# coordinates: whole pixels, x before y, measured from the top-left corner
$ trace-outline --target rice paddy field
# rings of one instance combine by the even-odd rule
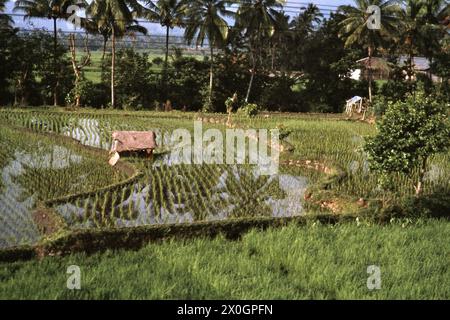
[[[171,131],[182,128],[194,132],[194,121],[202,117],[204,130],[213,128],[225,132],[226,115],[204,115],[176,112],[172,113],[103,111],[85,109],[78,111],[42,109],[0,109],[0,250],[39,244],[48,240],[48,234],[43,233],[35,212],[45,210],[58,219],[65,234],[79,231],[129,229],[136,227],[201,223],[247,218],[286,218],[312,215],[319,209],[334,215],[358,211],[355,204],[361,199],[379,199],[386,195],[377,186],[377,177],[370,171],[361,148],[365,137],[375,133],[375,126],[366,123],[349,121],[338,115],[275,115],[232,119],[238,128],[279,129],[285,145],[291,148],[281,154],[281,166],[277,175],[261,176],[253,166],[216,164],[191,165],[179,164],[169,155],[175,144],[170,139]],[[38,285],[46,287],[36,297],[59,298],[449,298],[448,286],[438,286],[449,281],[448,259],[450,234],[449,223],[445,220],[427,221],[406,226],[401,223],[388,226],[345,224],[333,226],[289,226],[283,229],[264,232],[252,232],[236,243],[222,238],[214,240],[206,239],[150,245],[136,252],[119,251],[89,256],[78,254],[63,258],[47,258],[42,261],[7,263],[0,264],[0,298],[29,297]],[[124,157],[116,168],[108,165],[108,152],[111,147],[111,133],[118,130],[141,131],[151,130],[157,133],[158,148],[152,160],[136,156]],[[87,280],[87,290],[75,296],[57,287],[59,279],[51,285],[45,284],[49,277],[33,282],[33,275],[42,271],[56,273],[68,263],[93,265]],[[426,179],[425,193],[450,192],[450,153],[437,155],[432,159]],[[388,277],[388,289],[380,293],[369,293],[364,287],[364,266],[372,260],[386,266]],[[318,209],[307,205],[306,200],[311,190],[330,175],[327,171],[345,173],[341,179],[330,180],[324,193],[333,199]],[[395,182],[394,199],[414,194],[413,181],[399,173],[393,177]],[[154,271],[144,275],[157,279],[150,287],[132,281],[142,262]],[[114,265],[116,276],[110,282],[104,274],[107,265]],[[373,246],[372,252],[360,253],[364,246]],[[324,274],[333,266],[337,268],[337,274]],[[117,290],[126,279],[131,280],[123,290]],[[93,279],[100,279],[100,288],[95,288]],[[420,274],[428,274],[429,282],[422,280]],[[338,198],[346,199],[346,205],[340,205]],[[338,206],[338,212],[328,210]],[[280,289],[271,290],[276,283]],[[342,281],[341,289],[335,288]],[[206,278],[200,281],[202,273]]]

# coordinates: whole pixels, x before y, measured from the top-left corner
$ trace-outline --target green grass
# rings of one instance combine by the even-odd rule
[[[61,258],[53,257],[39,261],[19,262],[0,265],[0,298],[5,299],[229,299],[450,299],[448,258],[450,239],[450,223],[442,221],[420,221],[415,224],[394,223],[386,226],[346,224],[336,226],[312,225],[304,227],[292,225],[281,229],[262,232],[252,231],[238,241],[229,241],[222,238],[193,240],[185,242],[175,241],[150,245],[138,251],[111,251],[90,256],[78,254]],[[71,265],[78,265],[81,269],[81,291],[66,290],[67,269]],[[371,264],[381,268],[381,290],[367,290],[367,269]]]

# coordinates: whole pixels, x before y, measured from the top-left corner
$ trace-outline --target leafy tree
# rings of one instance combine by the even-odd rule
[[[16,46],[16,42],[18,39],[17,32],[19,30],[11,28],[9,24],[5,26],[0,26],[0,66],[1,64],[0,73],[0,104],[4,105],[11,101],[11,94],[9,89],[11,78],[12,73],[16,65],[16,58],[17,58],[14,54],[14,49]],[[5,19],[4,22],[8,22]]]
[[[333,15],[328,19],[323,21],[319,28],[308,36],[303,38],[301,48],[293,49],[294,54],[291,58],[291,62],[294,68],[302,71],[302,75],[297,82],[297,86],[301,88],[298,95],[300,98],[296,109],[290,109],[298,111],[327,112],[341,112],[346,100],[350,97],[357,94],[361,95],[362,93],[359,87],[365,84],[364,82],[357,82],[349,78],[350,71],[355,68],[355,62],[361,53],[361,50],[352,50],[346,47],[343,39],[337,35],[343,18],[341,15]]]
[[[391,173],[400,172],[410,175],[418,171],[415,187],[417,196],[423,192],[424,177],[426,172],[429,158],[434,154],[445,151],[450,145],[450,123],[444,107],[439,103],[421,95],[417,95],[415,99],[412,95],[404,102],[400,101],[389,105],[386,113],[378,125],[378,131],[377,135],[366,140],[365,149],[367,153],[371,169],[381,174],[381,181],[386,181]]]
[[[227,21],[224,19],[227,17],[233,17],[234,13],[228,9],[229,0],[188,0],[183,3],[183,11],[185,12],[187,21],[186,22],[185,37],[189,43],[192,43],[194,39],[197,46],[203,46],[206,39],[208,39],[210,50],[210,72],[209,95],[209,108],[212,104],[213,90],[214,60],[214,47],[221,47],[224,45],[227,38],[229,29]]]
[[[116,84],[118,89],[117,92],[119,100],[122,106],[126,107],[142,109],[145,106],[150,104],[151,98],[151,93],[148,89],[150,85],[151,65],[149,61],[149,57],[147,53],[139,53],[130,48],[128,49],[119,51],[117,57],[118,59]]]
[[[52,43],[52,37],[48,34],[44,32],[22,33],[18,34],[19,30],[10,28],[6,30],[0,30],[0,62],[2,67],[0,69],[1,99],[3,103],[10,103],[23,106],[30,105],[41,105],[46,103],[50,103],[53,98],[53,84],[58,81],[60,90],[58,90],[58,99],[62,100],[73,84],[73,79],[69,68],[70,66],[66,49],[62,46],[58,44],[56,53],[57,69],[53,68],[54,59],[47,59],[54,54],[54,49]]]
[[[345,16],[341,23],[340,35],[344,38],[346,47],[349,47],[355,44],[361,45],[367,49],[369,62],[369,66],[368,70],[369,76],[369,100],[372,101],[372,71],[370,67],[375,48],[380,47],[388,40],[396,37],[400,22],[398,18],[401,9],[396,0],[355,0],[355,6],[341,6],[340,10]],[[368,28],[368,21],[373,12],[368,12],[371,5],[377,5],[381,11],[381,29],[375,30]]]
[[[156,85],[157,81],[153,81],[151,69],[152,64],[149,60],[149,53],[141,53],[132,48],[127,48],[116,51],[116,75],[115,79],[116,95],[116,100],[122,109],[142,109],[148,107],[155,100],[156,90],[159,89]],[[106,86],[110,85],[109,81],[111,81],[110,68],[105,68],[110,64],[111,56],[110,54],[105,57],[103,65],[102,81]]]
[[[210,64],[205,61],[200,61],[194,58],[180,57],[173,61],[172,65],[168,70],[168,98],[172,101],[174,106],[178,108],[185,108],[191,110],[199,110],[203,105],[203,96],[202,98],[203,89],[208,80],[208,71],[210,71]],[[209,98],[209,90],[206,91]]]
[[[75,42],[75,35],[70,33],[69,38],[69,45],[71,56],[72,67],[74,72],[75,78],[75,82],[74,87],[72,91],[74,100],[75,107],[80,107],[84,92],[87,86],[85,85],[86,81],[84,74],[84,68],[91,64],[91,55],[88,44],[88,36],[86,36],[85,41],[85,54],[79,61],[77,58],[77,52]],[[67,103],[67,96],[66,101]]]
[[[50,104],[54,98],[54,92],[52,89],[54,83],[58,83],[58,89],[56,97],[57,101],[64,101],[67,94],[72,88],[74,84],[74,78],[70,60],[67,48],[62,44],[58,44],[56,48],[56,56],[52,59],[48,59],[54,51],[50,35],[45,32],[33,32],[30,37],[35,38],[39,46],[34,52],[37,57],[37,62],[34,67],[37,78],[40,79],[39,85],[40,84],[43,103]],[[26,53],[31,51],[24,50]]]
[[[14,11],[20,11],[25,13],[24,19],[37,18],[47,18],[53,20],[53,57],[54,59],[52,69],[55,73],[53,77],[56,81],[53,86],[53,102],[56,107],[58,104],[58,92],[59,82],[57,82],[58,77],[56,74],[58,72],[57,59],[57,45],[58,41],[57,28],[57,20],[62,19],[68,19],[73,13],[72,6],[77,6],[80,8],[86,7],[86,2],[83,0],[17,0],[15,3]]]
[[[248,62],[245,55],[241,52],[231,52],[226,50],[221,54],[216,55],[215,60],[215,69],[217,73],[214,89],[213,103],[215,112],[225,112],[226,110],[225,101],[236,93],[238,97],[245,97],[247,84],[249,79],[248,68]],[[261,88],[263,84],[261,83]]]

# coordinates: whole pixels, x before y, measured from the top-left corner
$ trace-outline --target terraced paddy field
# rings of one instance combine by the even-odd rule
[[[174,145],[169,136],[176,129],[194,130],[194,120],[201,121],[204,128],[225,132],[226,115],[213,114],[100,111],[90,110],[71,111],[43,109],[0,109],[0,257],[29,258],[44,251],[44,256],[64,254],[68,257],[48,257],[41,261],[0,263],[0,298],[11,298],[262,298],[449,298],[448,286],[440,285],[448,281],[449,224],[447,220],[426,219],[415,222],[409,216],[392,219],[386,227],[366,218],[368,213],[376,218],[381,200],[397,205],[414,194],[413,181],[400,174],[394,175],[395,187],[388,195],[377,187],[377,178],[370,170],[361,149],[364,137],[375,133],[375,126],[365,123],[349,121],[338,115],[263,115],[252,119],[233,117],[235,128],[279,129],[285,151],[281,153],[279,174],[264,177],[251,165],[206,164],[200,165],[179,164],[171,155]],[[108,166],[111,133],[116,130],[155,130],[159,146],[152,160],[136,156],[123,157],[115,168]],[[441,208],[448,208],[450,188],[450,154],[435,155],[428,170],[425,191],[427,196],[439,195]],[[252,225],[268,227],[268,221],[288,227],[264,232],[252,231],[235,242],[221,237],[214,240],[202,237],[226,231],[238,231]],[[66,265],[90,266],[80,292],[69,292],[65,287]],[[366,289],[367,265],[381,265],[384,275],[383,290],[371,292]],[[193,234],[197,240],[175,240],[156,245],[135,238],[164,239],[175,234],[182,237],[184,232]],[[319,215],[331,218],[350,216],[346,222],[323,226],[315,217]],[[130,242],[143,249],[136,252],[123,250]],[[439,208],[441,216],[448,217],[449,212]],[[297,218],[307,219],[305,224],[297,225]],[[105,253],[85,254],[110,249]]]
[[[225,132],[225,115],[201,115],[190,113],[160,113],[140,112],[136,113],[81,111],[77,112],[53,111],[46,109],[17,110],[3,109],[0,113],[1,134],[0,138],[2,175],[0,217],[2,221],[0,246],[5,247],[36,243],[41,239],[36,224],[36,211],[50,210],[54,220],[62,219],[61,226],[67,230],[87,230],[187,223],[255,217],[292,217],[304,215],[309,211],[330,211],[335,214],[355,212],[368,204],[357,204],[360,199],[378,199],[385,195],[377,186],[377,177],[370,172],[361,147],[364,137],[375,132],[374,126],[364,123],[346,121],[338,116],[322,116],[314,115],[292,116],[277,115],[249,119],[236,117],[233,121],[238,128],[279,129],[287,150],[281,154],[281,166],[278,175],[262,176],[251,165],[230,165],[220,164],[196,165],[176,164],[170,152],[174,146],[169,136],[173,130],[182,128],[192,132],[195,120],[202,119],[204,129],[215,128]],[[159,148],[153,161],[137,157],[126,157],[123,165],[113,168],[107,164],[108,152],[111,146],[111,133],[116,130],[134,131],[151,130],[156,131]],[[434,157],[427,176],[426,192],[431,193],[450,191],[449,153]],[[399,174],[393,177],[396,182],[393,194],[398,198],[414,194],[413,181]],[[317,184],[325,184],[320,192],[314,191]],[[315,196],[316,200],[306,205],[304,200]],[[338,179],[326,179],[336,175]]]
[[[184,128],[192,131],[194,115],[175,114],[171,116],[147,114],[132,115],[109,113],[100,114],[38,111],[18,111],[4,110],[0,113],[2,154],[2,188],[1,217],[3,221],[1,233],[1,246],[5,248],[28,244],[36,244],[41,238],[36,225],[43,210],[48,210],[62,228],[67,230],[121,228],[161,224],[173,224],[203,221],[219,221],[233,218],[254,217],[290,217],[304,214],[302,199],[310,180],[320,175],[316,172],[301,170],[283,170],[276,176],[262,176],[249,165],[196,165],[174,164],[170,154],[171,144],[169,138],[171,130]],[[128,167],[111,168],[107,163],[108,151],[111,146],[111,133],[115,130],[152,130],[157,132],[159,148],[153,161],[137,157],[125,158]],[[226,130],[224,125],[205,124],[205,128],[217,127],[221,130]]]

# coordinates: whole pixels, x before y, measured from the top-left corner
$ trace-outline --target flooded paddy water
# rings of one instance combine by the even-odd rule
[[[190,165],[176,164],[167,152],[170,148],[169,130],[160,131],[155,123],[138,122],[134,126],[115,118],[87,117],[55,117],[44,115],[28,117],[13,117],[7,120],[9,124],[41,132],[48,132],[76,139],[83,145],[108,150],[111,145],[111,131],[116,130],[156,130],[158,134],[158,144],[165,146],[153,161],[136,158],[127,159],[142,171],[142,175],[134,181],[120,188],[95,192],[96,179],[101,180],[98,185],[107,186],[119,182],[118,175],[108,183],[111,173],[106,163],[96,173],[98,159],[92,160],[89,156],[65,147],[63,143],[51,144],[51,138],[39,147],[33,147],[35,142],[28,142],[23,149],[18,143],[14,148],[11,142],[22,133],[11,130],[8,134],[8,141],[1,137],[9,147],[1,162],[2,178],[0,193],[0,248],[35,243],[42,238],[33,219],[32,214],[39,202],[69,195],[90,192],[89,196],[78,195],[69,201],[53,206],[54,211],[61,215],[71,229],[126,227],[159,224],[188,223],[199,221],[213,221],[231,218],[260,216],[285,217],[300,215],[304,212],[302,205],[303,195],[308,183],[307,177],[285,174],[262,177],[254,167],[241,165]],[[63,180],[59,186],[55,179]],[[22,142],[26,138],[16,138]],[[83,180],[90,181],[83,185]]]

